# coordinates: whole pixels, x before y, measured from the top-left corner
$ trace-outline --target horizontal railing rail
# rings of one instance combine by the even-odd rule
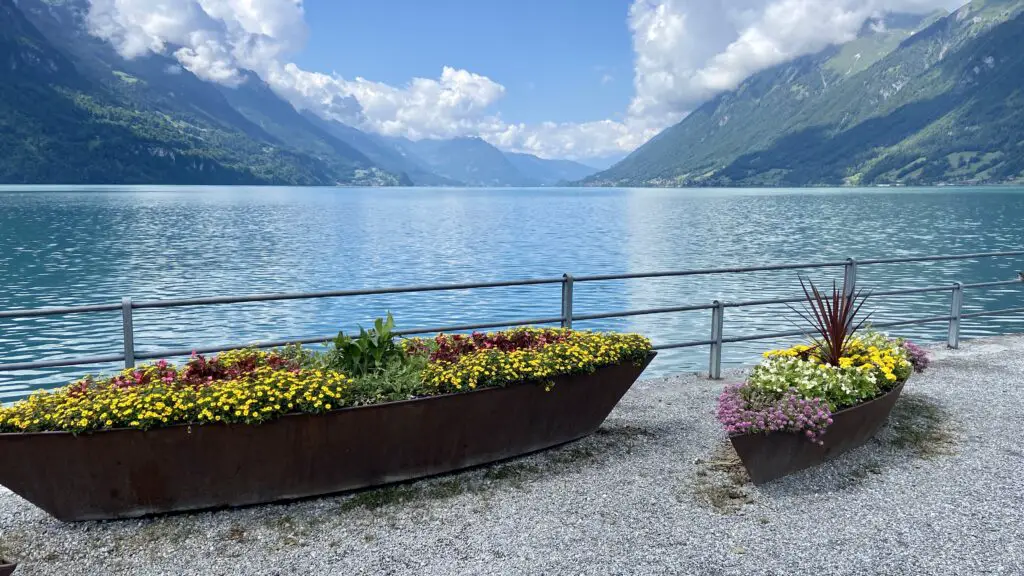
[[[664,278],[827,268],[843,268],[845,289],[854,294],[858,266],[1024,256],[1024,250],[968,254],[831,261],[619,274],[549,277],[498,281],[307,292],[262,294],[135,301],[125,297],[120,304],[99,304],[0,311],[0,320],[121,311],[123,344],[121,353],[0,364],[0,372],[6,372],[123,362],[126,367],[133,367],[136,360],[182,356],[194,353],[214,353],[244,347],[271,348],[294,344],[320,344],[335,339],[335,334],[287,338],[242,343],[137,351],[135,347],[133,311],[137,310],[397,294],[560,284],[562,289],[561,314],[556,316],[397,330],[396,336],[412,336],[442,332],[453,332],[518,326],[558,324],[572,328],[573,322],[711,310],[711,338],[684,342],[657,343],[653,348],[660,350],[709,346],[709,376],[720,378],[723,344],[803,336],[805,331],[796,330],[729,336],[724,335],[725,310],[729,309],[800,303],[806,299],[803,295],[741,301],[716,301],[709,303],[579,314],[573,312],[573,289],[574,283]],[[963,319],[1024,313],[1024,306],[966,313],[961,312],[964,289],[983,289],[1024,284],[1024,273],[1019,273],[1016,279],[883,290],[865,289],[864,293],[877,298],[939,292],[951,292],[950,314],[873,323],[874,327],[882,328],[941,322],[948,322],[947,345],[958,348],[960,337],[960,323]]]

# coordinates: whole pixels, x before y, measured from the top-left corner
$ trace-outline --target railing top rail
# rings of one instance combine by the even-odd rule
[[[920,257],[904,257],[860,260],[856,261],[858,265],[882,264],[901,263],[924,262],[951,260],[958,260],[973,259],[989,257],[1015,256],[1024,255],[1024,250],[1019,250],[1015,251],[1009,251],[961,254],[951,255],[943,255]]]
[[[713,268],[655,272],[645,273],[634,273],[574,276],[575,282],[602,281],[628,279],[692,276],[768,271],[836,267],[845,266],[850,260],[818,262],[804,263],[786,263],[773,265]]]

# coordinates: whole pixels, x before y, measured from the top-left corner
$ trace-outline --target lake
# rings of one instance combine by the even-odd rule
[[[1016,250],[1024,246],[1024,188],[726,190],[722,189],[426,189],[100,187],[26,188],[0,188],[0,309],[120,302],[122,296],[145,299],[362,288],[592,274],[640,272],[779,263]],[[559,316],[560,286],[541,286],[135,311],[136,350],[238,343],[261,339],[310,336],[351,329],[391,310],[400,328]],[[796,270],[726,275],[582,283],[575,285],[575,314],[798,295]],[[0,320],[0,363],[120,352],[122,323],[117,311],[59,317]],[[863,266],[858,271],[859,286],[889,289],[1012,279],[1024,266],[1024,258],[1006,258]],[[639,331],[658,343],[708,339],[711,313],[703,311],[576,323],[577,328]],[[726,310],[725,336],[794,329],[794,314],[784,305]],[[948,314],[948,292],[873,299],[868,303],[878,321]],[[60,384],[87,371],[110,370],[112,366],[0,373],[0,401],[14,400],[32,389]],[[664,351],[646,375],[707,369],[707,348]],[[1022,306],[1022,286],[967,291],[964,311]],[[1024,316],[965,320],[962,329],[966,337],[1023,330]],[[726,365],[750,364],[773,341],[726,344],[724,358]],[[893,331],[923,341],[944,340],[946,325],[938,322]],[[843,276],[839,268],[806,272],[819,284]]]

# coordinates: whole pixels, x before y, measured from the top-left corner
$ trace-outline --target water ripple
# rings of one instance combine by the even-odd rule
[[[623,273],[779,263],[1013,250],[1023,247],[1024,190],[1017,188],[876,191],[769,190],[375,189],[189,188],[0,189],[0,309],[119,302],[122,296],[144,299],[357,288],[593,274]],[[182,348],[324,334],[355,328],[390,309],[404,328],[557,316],[561,306],[559,285],[537,286],[135,311],[136,351]],[[577,283],[574,293],[576,314],[796,296],[798,270],[724,275]],[[0,319],[0,363],[116,353],[122,348],[120,314],[109,312],[50,318]],[[1012,279],[1024,265],[1020,257],[858,267],[860,285],[890,289]],[[704,340],[710,336],[710,311],[579,322],[581,328],[643,331],[658,343]],[[726,337],[793,330],[795,315],[786,305],[726,309]],[[948,314],[949,293],[927,293],[872,299],[875,322]],[[33,388],[53,386],[83,372],[112,370],[115,365],[0,373],[0,400],[14,400]],[[964,312],[1023,306],[1021,287],[1000,287],[966,291]],[[707,369],[707,348],[665,350],[648,374]],[[965,319],[961,330],[966,338],[1022,330],[1024,315]],[[764,348],[793,340],[727,344],[723,359],[727,366],[751,362]],[[941,322],[892,330],[925,341],[944,340],[946,325]],[[842,268],[800,271],[820,285],[842,278]]]

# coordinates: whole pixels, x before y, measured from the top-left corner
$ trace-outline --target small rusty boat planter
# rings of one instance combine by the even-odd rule
[[[14,572],[17,567],[17,564],[9,563],[1,558],[0,559],[0,576],[11,576]]]
[[[905,384],[902,382],[886,394],[864,403],[834,413],[832,423],[821,438],[825,445],[814,444],[801,434],[778,432],[766,434],[747,434],[730,436],[730,441],[756,486],[822,463],[843,453],[863,445],[873,437],[887,420]]]
[[[113,519],[183,511],[239,506],[316,496],[424,477],[503,460],[579,439],[595,431],[655,356],[653,352],[643,361],[599,368],[595,373],[556,377],[551,391],[532,383],[332,411],[324,414],[293,414],[259,425],[179,425],[145,431],[124,429],[101,431],[78,436],[61,432],[0,434],[0,483],[57,518],[66,521]]]

